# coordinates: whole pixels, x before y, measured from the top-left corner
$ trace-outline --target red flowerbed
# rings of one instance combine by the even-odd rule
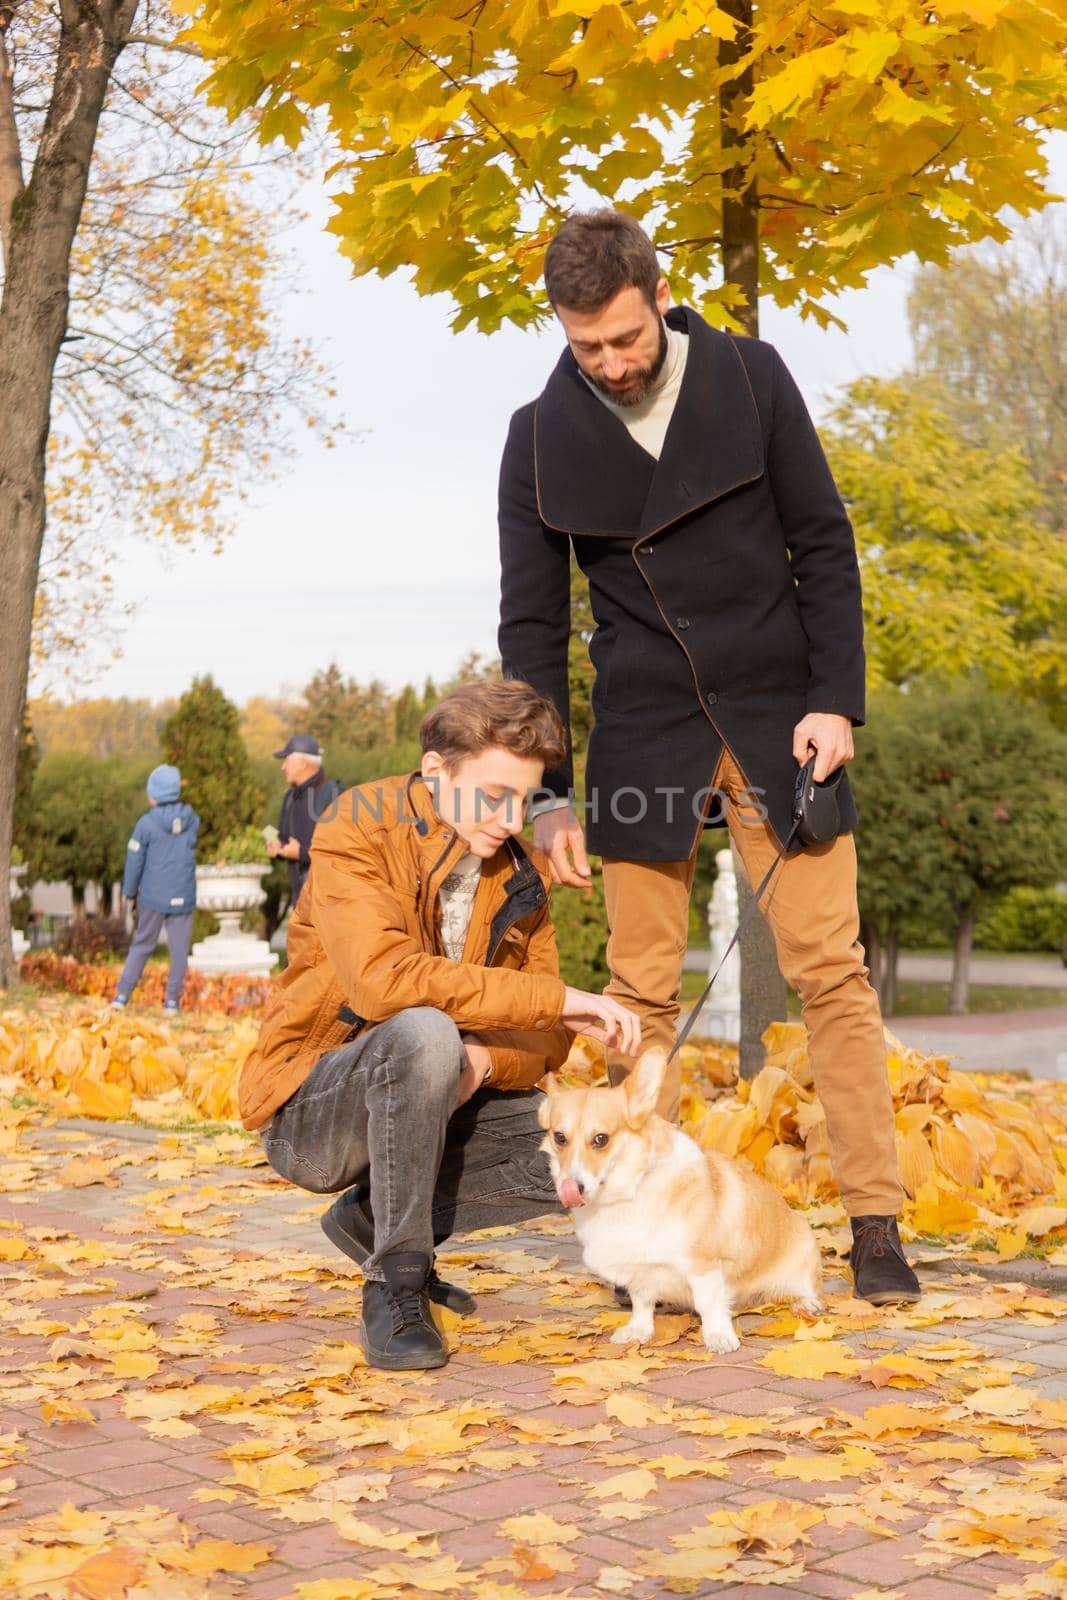
[[[19,964],[20,974],[25,982],[78,995],[95,996],[109,1000],[114,997],[121,966],[116,964],[80,961],[72,957],[62,957],[49,949],[24,955]],[[190,970],[187,975],[181,1002],[183,1010],[216,1012],[231,1015],[258,1009],[266,1002],[271,980],[239,975],[212,976]],[[162,1006],[165,997],[167,968],[162,964],[148,963],[133,998],[134,1005]]]

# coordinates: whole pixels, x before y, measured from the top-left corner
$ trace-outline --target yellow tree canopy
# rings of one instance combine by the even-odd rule
[[[1001,212],[1029,213],[1049,200],[1042,146],[1045,131],[1065,123],[1062,12],[1053,0],[831,0],[821,5],[765,0],[745,29],[746,0],[650,0],[639,6],[607,0],[482,0],[460,6],[422,0],[179,0],[192,22],[186,36],[213,66],[206,92],[231,113],[258,106],[261,136],[298,145],[310,123],[325,120],[337,148],[334,230],[357,274],[412,269],[419,293],[447,292],[455,304],[455,327],[537,322],[547,311],[537,288],[545,244],[563,214],[577,203],[616,202],[644,221],[671,260],[676,298],[696,299],[713,319],[729,325],[739,289],[721,281],[721,206],[755,185],[759,208],[763,292],[824,322],[828,295],[861,284],[872,268],[913,252],[922,260],[944,262],[952,245],[1008,234]],[[724,141],[723,94],[740,150]]]

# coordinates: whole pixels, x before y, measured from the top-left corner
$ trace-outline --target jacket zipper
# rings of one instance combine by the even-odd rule
[[[416,873],[416,899],[415,908],[417,917],[427,933],[430,951],[434,952],[436,948],[435,924],[430,921],[429,913],[434,903],[433,897],[427,892],[425,901],[422,900],[423,881],[421,874]],[[425,884],[428,891],[435,875],[450,853],[459,836],[457,831],[453,831],[442,852],[427,873]]]

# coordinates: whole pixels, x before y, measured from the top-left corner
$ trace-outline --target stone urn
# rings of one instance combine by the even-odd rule
[[[9,897],[12,901],[23,892],[21,881],[27,870],[26,864],[11,864],[9,871]],[[12,929],[12,945],[14,957],[16,961],[28,952],[30,947],[29,942],[22,930],[18,929]]]
[[[210,975],[241,974],[262,977],[270,975],[277,958],[267,942],[239,928],[243,914],[264,904],[267,896],[260,882],[270,869],[269,863],[245,863],[228,865],[197,866],[197,906],[215,915],[220,924],[219,932],[193,945],[189,960],[190,968]]]

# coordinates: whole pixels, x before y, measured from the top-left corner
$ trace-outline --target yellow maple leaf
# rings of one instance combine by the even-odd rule
[[[589,1497],[595,1499],[606,1499],[617,1497],[625,1501],[635,1501],[645,1498],[656,1486],[656,1477],[646,1468],[638,1468],[631,1471],[615,1474],[591,1486],[587,1491]]]
[[[829,1375],[854,1375],[860,1371],[860,1364],[848,1347],[838,1341],[820,1341],[795,1343],[773,1351],[758,1360],[756,1364],[766,1366],[780,1376],[809,1379],[821,1379]]]
[[[502,1537],[533,1547],[545,1544],[566,1544],[579,1537],[581,1530],[577,1525],[559,1523],[546,1511],[513,1516],[502,1522],[499,1530]]]

